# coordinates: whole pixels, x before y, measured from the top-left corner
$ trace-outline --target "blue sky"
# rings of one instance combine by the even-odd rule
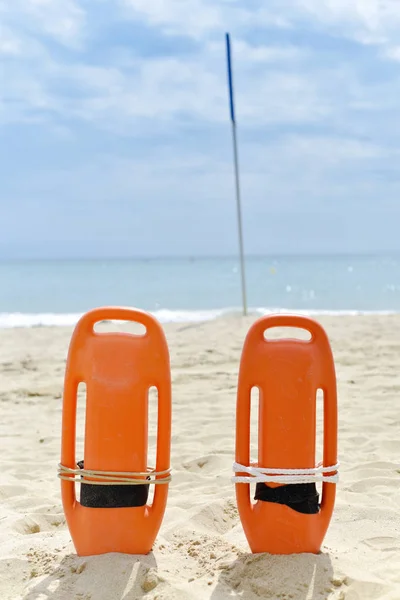
[[[232,42],[246,253],[347,252],[400,251],[400,41],[400,1],[391,0],[113,0],[0,0],[0,258],[17,257],[143,256],[160,255],[224,255],[237,253],[236,217],[231,141],[226,80],[225,32],[230,31]]]

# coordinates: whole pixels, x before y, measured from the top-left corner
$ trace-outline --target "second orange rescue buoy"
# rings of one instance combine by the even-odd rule
[[[242,525],[252,552],[257,553],[287,554],[304,552],[318,553],[330,522],[334,506],[337,475],[337,395],[334,362],[328,338],[321,325],[307,317],[276,315],[259,318],[249,330],[244,345],[241,359],[238,386],[236,423],[236,453],[234,466],[237,503]],[[258,462],[250,465],[250,419],[251,391],[253,387],[259,388],[258,441]],[[324,392],[324,434],[323,465],[316,465],[316,396],[319,388]],[[311,336],[309,341],[297,339],[266,339],[265,330],[277,327],[305,328]],[[250,483],[256,483],[255,504],[250,500]],[[315,486],[319,480],[323,482],[321,503]]]

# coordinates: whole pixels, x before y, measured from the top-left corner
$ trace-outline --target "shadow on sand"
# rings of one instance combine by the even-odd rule
[[[243,554],[236,560],[222,569],[216,586],[211,597],[212,600],[222,600],[226,598],[238,597],[248,600],[264,598],[286,600],[322,600],[329,597],[334,588],[332,583],[333,569],[329,554],[325,553],[315,554],[303,554],[284,556],[277,556],[266,554]]]
[[[145,556],[118,554],[113,554],[85,557],[79,557],[74,554],[66,555],[59,565],[43,579],[33,587],[31,582],[29,591],[24,595],[23,600],[68,600],[72,599],[87,600],[138,600],[146,596],[147,592],[152,588],[152,583],[157,584],[157,564],[152,552],[151,553]]]

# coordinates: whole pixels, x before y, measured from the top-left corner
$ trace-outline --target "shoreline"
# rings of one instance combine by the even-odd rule
[[[191,310],[169,309],[159,309],[153,310],[139,309],[152,315],[163,325],[186,324],[193,324],[209,322],[213,322],[220,319],[241,317],[255,319],[265,315],[280,314],[306,316],[317,319],[326,317],[393,316],[400,315],[400,311],[388,309],[382,310],[362,310],[350,309],[330,310],[320,309],[248,308],[248,314],[244,317],[240,308],[226,308],[222,309],[195,309]],[[40,313],[0,312],[0,330],[27,328],[54,327],[74,327],[78,321],[85,313],[64,313],[46,312]]]

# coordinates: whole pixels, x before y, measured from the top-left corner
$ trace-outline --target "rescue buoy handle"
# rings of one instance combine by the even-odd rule
[[[136,322],[144,326],[146,330],[145,336],[157,327],[158,323],[155,323],[154,319],[147,313],[138,309],[134,309],[121,307],[108,307],[106,306],[88,311],[78,322],[77,329],[85,329],[88,331],[93,330],[96,323],[103,321],[117,321]]]
[[[307,341],[303,341],[303,343],[310,343],[319,338],[323,337],[327,339],[324,331],[321,327],[318,322],[311,318],[299,315],[270,315],[266,321],[265,315],[256,320],[252,327],[252,337],[263,337],[267,343],[269,340],[265,339],[264,335],[267,330],[278,327],[296,328],[305,330],[309,332],[311,336],[311,340]]]

